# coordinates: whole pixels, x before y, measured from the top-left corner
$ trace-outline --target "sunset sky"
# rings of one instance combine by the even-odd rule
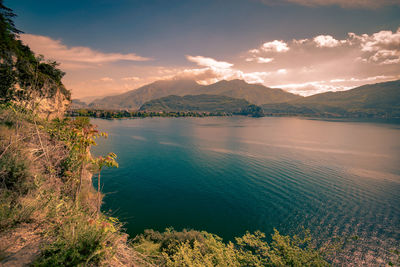
[[[307,95],[328,91],[346,90],[363,84],[400,79],[400,0],[100,0],[58,1],[40,0],[6,0],[5,4],[13,9],[18,16],[15,20],[18,28],[25,32],[19,37],[36,52],[61,63],[60,68],[66,72],[64,83],[71,90],[74,98],[88,99],[125,92],[159,79],[192,78],[205,85],[224,79],[243,79],[251,83],[261,83],[270,87],[278,87],[297,94]]]

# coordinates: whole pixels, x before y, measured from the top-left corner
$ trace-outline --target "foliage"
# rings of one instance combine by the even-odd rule
[[[77,109],[75,110],[71,110],[67,111],[67,115],[71,117],[91,117],[107,119],[135,118],[160,117],[197,117],[220,116],[231,116],[231,114],[224,112],[200,112],[190,111],[166,112],[144,111],[131,111],[123,110],[125,111],[113,110],[89,109]]]
[[[216,113],[218,112],[230,114],[235,113],[239,113],[243,110],[247,110],[250,103],[243,99],[238,99],[230,97],[218,95],[207,95],[203,94],[201,95],[195,95],[177,96],[173,95],[157,99],[152,100],[145,103],[141,106],[140,111],[173,112],[209,112]]]
[[[253,105],[249,105],[246,107],[241,109],[239,113],[237,114],[244,115],[250,115],[254,117],[263,117],[264,115],[263,109],[259,106]]]
[[[120,224],[117,219],[100,214],[95,214],[86,203],[79,198],[74,201],[74,197],[79,184],[79,177],[82,168],[86,169],[95,162],[102,167],[118,165],[115,160],[116,155],[112,153],[97,159],[92,158],[89,152],[90,145],[95,145],[95,138],[107,135],[98,131],[95,126],[91,124],[88,118],[64,119],[58,119],[51,121],[41,120],[33,114],[14,104],[0,105],[0,172],[1,176],[0,191],[0,231],[4,231],[13,227],[17,227],[19,223],[27,222],[46,226],[43,233],[46,241],[39,258],[34,264],[38,266],[75,266],[81,264],[97,265],[104,260],[112,259],[117,247],[121,242]],[[81,194],[90,194],[93,185],[89,182],[83,186],[87,187]],[[52,166],[51,171],[48,165]]]
[[[91,160],[92,168],[94,172],[98,174],[97,180],[98,184],[97,188],[98,200],[98,204],[97,211],[100,215],[101,197],[100,189],[101,183],[101,172],[104,167],[117,167],[118,169],[118,163],[116,162],[116,158],[117,158],[116,154],[111,152],[105,157],[100,156]]]
[[[59,65],[53,61],[44,61],[43,56],[35,56],[28,46],[24,45],[18,38],[18,34],[22,32],[15,28],[13,21],[15,15],[12,10],[6,7],[1,0],[0,3],[0,91],[0,101],[4,103],[12,100],[21,101],[31,101],[35,98],[52,98],[58,90],[70,100],[70,92],[64,86],[61,81],[64,73],[56,67]]]
[[[62,202],[54,206],[52,212],[54,220],[50,226],[51,231],[49,234],[54,240],[43,247],[42,252],[40,256],[33,265],[36,266],[76,266],[82,264],[93,264],[98,265],[101,260],[106,257],[110,257],[114,254],[113,245],[118,235],[116,233],[119,227],[115,221],[104,216],[97,220],[90,217],[83,211],[74,207],[71,202]]]
[[[0,190],[0,232],[4,230],[24,222],[28,222],[32,220],[31,216],[35,210],[36,207],[30,203],[25,203],[20,199],[19,199],[17,194],[7,190]]]
[[[232,242],[224,243],[220,237],[203,231],[185,230],[181,232],[177,232],[172,229],[166,229],[165,233],[161,233],[153,230],[146,230],[143,234],[136,237],[133,241],[134,248],[140,252],[152,256],[154,263],[169,266],[329,266],[322,256],[322,251],[315,248],[312,244],[312,240],[309,232],[305,231],[302,236],[282,236],[276,229],[272,237],[272,242],[268,243],[266,239],[265,234],[258,231],[253,234],[247,233],[242,237],[236,238],[236,242]]]
[[[258,231],[253,234],[247,233],[242,238],[236,238],[237,245],[239,249],[240,260],[242,265],[249,266],[327,266],[328,264],[323,258],[321,252],[312,245],[312,239],[309,231],[305,231],[302,237],[296,235],[292,237],[280,235],[276,228],[272,237],[272,241],[269,245],[265,240],[265,234]]]
[[[29,168],[27,160],[22,157],[21,152],[17,150],[10,149],[9,151],[1,151],[5,152],[0,159],[0,181],[1,185],[0,187],[8,190],[17,191],[22,193],[26,193],[30,185],[27,182],[29,176],[30,178]]]

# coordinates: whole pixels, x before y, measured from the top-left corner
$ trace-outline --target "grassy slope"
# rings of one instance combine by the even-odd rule
[[[91,184],[91,175],[85,168],[83,172],[83,185],[77,201],[73,201],[77,178],[79,171],[79,161],[72,148],[77,144],[73,142],[74,129],[79,129],[70,121],[47,122],[27,112],[20,111],[15,107],[8,107],[3,105],[0,110],[0,172],[1,176],[0,193],[0,240],[1,262],[8,265],[32,264],[39,266],[57,266],[61,264],[68,266],[74,266],[86,262],[92,265],[110,265],[119,266],[118,262],[134,262],[135,253],[120,255],[120,251],[125,251],[127,236],[118,231],[119,225],[117,221],[102,214],[96,214],[97,195]],[[30,247],[27,251],[27,239]]]
[[[205,112],[226,112],[228,113],[239,112],[251,104],[245,100],[233,98],[219,95],[187,95],[182,97],[178,96],[170,96],[149,101],[142,105],[140,109],[142,111],[153,111],[176,112],[182,111]]]

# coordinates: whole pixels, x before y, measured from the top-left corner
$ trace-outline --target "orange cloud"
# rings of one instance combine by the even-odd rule
[[[69,47],[64,44],[59,40],[55,40],[49,37],[45,36],[29,34],[21,34],[20,39],[29,46],[36,54],[44,54],[48,58],[61,62],[63,68],[72,69],[80,68],[98,64],[107,63],[125,60],[126,61],[146,61],[151,59],[149,58],[139,56],[134,53],[123,54],[121,53],[106,53],[94,50],[88,47],[79,46]]]

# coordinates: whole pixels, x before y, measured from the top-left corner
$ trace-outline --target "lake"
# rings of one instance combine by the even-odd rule
[[[100,129],[110,134],[108,140],[99,140],[99,145],[92,150],[97,155],[112,151],[118,155],[119,169],[106,169],[102,175],[103,191],[107,193],[103,209],[124,222],[128,233],[133,236],[149,228],[161,230],[171,226],[178,230],[185,228],[209,231],[229,240],[248,231],[260,230],[270,235],[275,227],[283,234],[297,234],[302,227],[309,228],[316,239],[323,243],[336,236],[344,237],[359,236],[355,243],[349,246],[348,261],[367,264],[380,264],[388,259],[388,250],[400,242],[400,124],[330,121],[295,118],[208,117],[204,118],[156,118],[121,120],[91,119]]]

